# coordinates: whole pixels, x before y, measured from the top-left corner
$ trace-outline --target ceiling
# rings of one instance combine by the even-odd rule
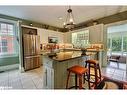
[[[25,19],[46,24],[62,28],[63,26],[63,22],[65,21],[67,13],[67,10],[68,6],[0,6],[0,14],[2,14],[16,17]],[[84,22],[90,20],[98,19],[99,18],[108,16],[114,14],[124,11],[126,11],[127,10],[127,6],[71,6],[73,12],[74,18],[76,24]],[[60,16],[63,19],[59,19]]]

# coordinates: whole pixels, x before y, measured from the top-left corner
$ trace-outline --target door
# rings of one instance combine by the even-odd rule
[[[115,56],[120,56],[119,61],[118,59],[118,64],[111,61],[108,63],[111,63],[107,65],[114,67],[118,69],[126,70],[127,72],[126,67],[127,69],[127,59],[126,61],[127,57],[127,23],[124,24],[118,24],[110,26],[107,28],[107,51],[108,49],[107,54],[108,58],[111,57],[111,58],[115,58]]]
[[[44,66],[44,79],[43,80],[44,84],[44,88],[47,89],[53,89],[54,87],[54,70],[51,68],[47,66]]]

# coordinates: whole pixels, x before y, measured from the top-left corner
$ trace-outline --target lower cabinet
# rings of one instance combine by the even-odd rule
[[[54,69],[48,66],[44,66],[43,69],[44,67],[44,80],[43,78],[44,82],[43,80],[44,84],[44,89],[53,89],[54,87]]]
[[[29,57],[25,57],[24,60],[24,67],[25,71],[33,69],[40,67],[41,63],[41,61],[40,56],[33,56]]]

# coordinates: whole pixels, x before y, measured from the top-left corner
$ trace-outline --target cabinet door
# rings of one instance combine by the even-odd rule
[[[90,29],[90,42],[91,44],[102,43],[103,41],[103,24],[98,24],[100,25],[91,26]]]
[[[48,88],[48,72],[47,74],[48,70],[48,69],[45,65],[44,70],[44,88]]]
[[[41,45],[43,43],[48,43],[48,31],[44,29],[40,29],[39,27],[38,32],[39,37],[40,35],[40,41]]]
[[[68,32],[64,34],[64,43],[72,43],[71,39],[72,37],[71,38],[71,34],[72,33]]]
[[[49,89],[53,89],[54,87],[54,70],[51,68],[47,66],[44,66],[44,88]]]

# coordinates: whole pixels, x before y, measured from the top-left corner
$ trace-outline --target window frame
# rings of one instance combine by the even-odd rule
[[[112,41],[114,37],[117,37],[117,36],[114,36],[110,37],[112,36],[107,37],[107,49],[109,49],[110,56],[111,54],[112,56],[112,54],[117,52],[118,54],[118,52],[122,55],[124,55],[124,53],[127,52],[127,51],[125,51],[124,50],[124,46],[123,48],[124,44],[123,41],[124,43],[124,37],[127,37],[124,33],[120,33],[122,34],[118,36],[119,37],[121,38],[121,46],[120,51],[112,51]],[[111,47],[108,47],[108,39],[110,39],[110,43],[109,41],[110,45],[109,46]]]
[[[4,34],[0,33],[0,37],[1,36],[13,37],[12,42],[13,40],[13,49],[14,47],[13,51],[14,49],[13,53],[10,54],[9,52],[0,53],[1,58],[3,56],[9,56],[16,55],[17,57],[18,53],[16,49],[15,40],[16,36],[17,37],[16,33],[17,35],[16,30],[16,22],[15,21],[7,20],[3,19],[5,20],[1,19],[0,20],[0,24],[3,23],[11,25],[13,25],[13,31],[12,29],[13,33],[13,34],[10,33],[9,35],[8,28],[7,29],[7,34]],[[3,46],[4,47],[3,45],[2,47],[2,42],[0,48],[1,46],[1,50]],[[1,24],[0,26],[0,32],[1,30]],[[7,25],[6,27],[8,27]],[[7,48],[8,48],[8,47],[7,46]]]

